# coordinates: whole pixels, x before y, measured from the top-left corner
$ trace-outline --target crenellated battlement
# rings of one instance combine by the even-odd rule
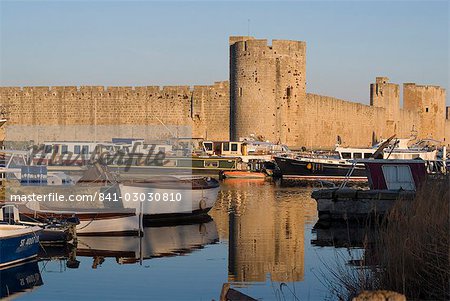
[[[282,40],[272,40],[272,44],[270,46],[267,39],[256,39],[253,37],[248,37],[238,36],[236,37],[230,37],[230,43],[231,51],[237,55],[248,56],[254,55],[261,56],[275,57],[286,56],[292,56],[295,54],[298,56],[304,56],[306,48],[306,43],[302,41]]]
[[[188,99],[195,91],[204,90],[215,91],[215,93],[222,95],[228,94],[229,85],[227,81],[217,81],[213,85],[177,86],[56,86],[16,87],[0,87],[0,92],[1,100],[5,102],[24,97],[51,97],[53,96],[66,98],[75,97],[91,97],[102,98],[121,97],[146,98],[159,97],[163,99],[170,99],[177,98]]]
[[[271,48],[274,52],[274,54],[281,55],[292,55],[292,53],[304,54],[306,47],[306,42],[302,41],[282,40],[274,40],[273,39]]]
[[[39,97],[55,96],[62,97],[79,97],[88,96],[103,97],[107,98],[112,97],[152,97],[173,98],[180,97],[187,100],[196,89],[203,89],[216,90],[223,94],[224,90],[228,90],[228,81],[219,81],[212,85],[196,86],[189,86],[185,85],[181,86],[56,86],[16,87],[0,87],[0,94],[4,99],[9,100],[18,97],[26,96]]]
[[[444,90],[445,92],[445,89],[439,86],[435,85],[422,85],[414,83],[405,83],[402,85],[409,87],[409,88],[424,89],[429,89]]]

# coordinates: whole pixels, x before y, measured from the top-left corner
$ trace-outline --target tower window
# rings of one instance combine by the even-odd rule
[[[428,112],[429,112],[429,108],[427,107],[425,111]]]
[[[243,90],[241,86],[239,89],[239,96],[243,96]]]
[[[291,95],[291,93],[292,87],[288,87],[286,90],[287,97],[289,98]]]

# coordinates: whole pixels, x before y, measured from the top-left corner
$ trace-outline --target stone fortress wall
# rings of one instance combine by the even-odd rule
[[[210,86],[167,86],[161,88],[157,86],[135,87],[106,87],[100,86],[64,87],[0,87],[0,94],[1,104],[7,107],[9,111],[6,129],[7,135],[6,140],[34,140],[40,142],[47,140],[93,140],[93,133],[96,125],[104,135],[96,138],[100,140],[109,140],[113,137],[130,137],[152,139],[162,139],[191,136],[212,139],[225,139],[229,130],[229,117],[228,82],[217,82]],[[45,133],[44,129],[53,130],[53,125],[66,129],[66,135],[52,136],[51,132]],[[159,129],[160,135],[156,136],[152,133],[142,133],[145,125],[153,125],[150,130]],[[39,133],[30,133],[30,126],[42,129]],[[75,129],[79,131],[74,133],[70,130]],[[133,127],[139,129],[133,133]],[[8,131],[9,125],[14,130]]]
[[[395,134],[399,137],[408,138],[413,132],[420,138],[431,138],[442,141],[450,147],[450,116],[445,106],[446,92],[442,87],[418,85],[410,83],[403,84],[403,108],[400,104],[400,87],[384,77],[377,77],[375,83],[370,85],[370,105],[338,99],[332,97],[306,93],[306,43],[298,41],[274,40],[270,46],[266,40],[238,36],[230,38],[230,81],[217,82],[212,85],[190,87],[186,86],[105,87],[101,86],[29,87],[0,87],[0,105],[8,108],[8,125],[17,127],[7,132],[6,140],[33,140],[40,142],[47,140],[93,140],[94,127],[115,125],[118,129],[95,136],[96,140],[108,140],[114,137],[130,137],[150,139],[162,139],[187,136],[215,140],[235,140],[253,134],[275,142],[281,142],[293,147],[320,148],[334,148],[338,135],[345,146],[369,146],[375,141]],[[51,130],[33,130],[39,127],[52,125],[60,129],[72,126],[84,126],[74,131],[63,131],[65,135],[56,137]],[[159,126],[157,135],[150,129],[143,132],[142,126]]]

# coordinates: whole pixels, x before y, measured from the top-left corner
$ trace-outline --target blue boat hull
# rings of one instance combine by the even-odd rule
[[[4,237],[0,238],[0,267],[28,260],[37,256],[39,249],[39,233],[33,232],[29,232],[24,234],[12,237]]]
[[[32,288],[43,285],[43,283],[40,272],[38,264],[35,260],[17,265],[9,266],[6,268],[0,270],[0,298],[9,297],[17,293],[23,292]]]

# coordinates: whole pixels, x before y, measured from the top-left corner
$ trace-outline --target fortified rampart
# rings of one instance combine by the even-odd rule
[[[308,93],[306,99],[307,105],[304,105],[301,123],[302,125],[302,139],[306,148],[326,148],[336,144],[338,135],[344,145],[363,146],[368,146],[379,137],[382,130],[385,117],[385,108],[372,107],[359,103],[346,101],[336,98]],[[316,133],[312,136],[310,133]]]
[[[431,138],[442,141],[450,147],[450,126],[449,109],[445,107],[446,91],[442,87],[409,83],[403,84],[403,108],[400,104],[400,88],[398,84],[390,83],[388,77],[377,77],[375,83],[370,85],[370,105],[363,104],[310,93],[306,93],[306,42],[274,40],[269,47],[267,40],[239,36],[230,38],[230,81],[217,82],[212,85],[191,87],[185,86],[105,87],[101,86],[63,87],[0,87],[0,105],[8,108],[8,125],[24,125],[23,129],[8,132],[7,140],[78,140],[108,140],[114,137],[130,137],[152,139],[189,136],[214,140],[238,139],[253,134],[275,142],[285,143],[292,147],[321,148],[333,148],[339,136],[341,143],[350,146],[370,146],[373,142],[394,135],[405,138],[413,134],[420,138]],[[67,136],[57,136],[51,131],[39,128],[46,125],[54,125]],[[118,126],[114,129],[97,137],[97,127]],[[160,126],[160,130],[149,129],[141,130],[144,125]],[[77,130],[68,131],[64,126],[84,126]],[[4,129],[4,125],[0,130],[0,137]]]
[[[169,138],[178,135],[178,128],[192,127],[192,136],[210,139],[229,139],[229,111],[228,82],[217,82],[210,86],[175,86],[115,87],[92,86],[72,87],[0,87],[0,103],[9,108],[8,125],[23,125],[23,133],[8,132],[7,140],[31,140],[40,141],[52,139],[51,133],[40,132],[38,136],[29,132],[28,126],[47,126],[52,125],[69,127],[76,124],[84,133],[77,133],[77,140],[93,140],[93,127],[112,126],[119,125],[123,128],[146,125],[155,125],[166,128],[159,137],[153,136],[147,133],[128,131],[127,137],[145,138]],[[111,139],[111,137],[97,137],[98,140]],[[59,136],[58,139],[69,139],[69,137]],[[110,136],[118,135],[121,132],[114,132]]]
[[[414,112],[398,108],[395,117],[389,117],[389,109],[381,106],[370,106],[355,102],[351,102],[331,97],[307,93],[306,98],[306,104],[303,108],[301,124],[302,126],[302,137],[303,145],[308,148],[328,148],[336,143],[338,135],[343,145],[352,146],[370,146],[377,141],[395,134],[399,137],[410,137],[413,127],[417,122],[417,117]],[[311,131],[316,135],[310,135]]]

